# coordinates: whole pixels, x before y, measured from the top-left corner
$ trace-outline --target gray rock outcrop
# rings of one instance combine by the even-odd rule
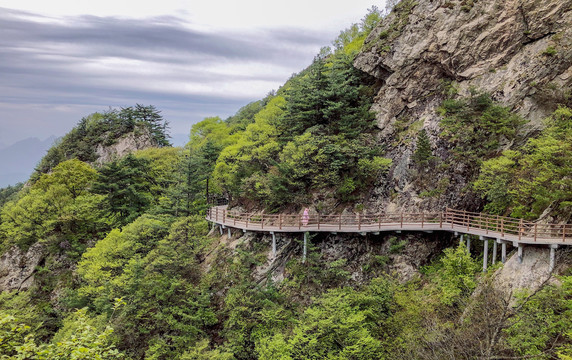
[[[570,89],[572,85],[572,0],[495,0],[483,1],[451,0],[403,0],[366,39],[365,49],[355,60],[356,67],[376,77],[381,85],[373,106],[380,131],[380,140],[388,150],[386,155],[394,160],[385,188],[374,190],[370,206],[379,211],[390,209],[442,209],[446,206],[468,208],[478,207],[474,199],[459,196],[468,185],[462,165],[448,170],[447,178],[449,185],[438,199],[423,199],[419,197],[420,189],[413,185],[410,167],[412,154],[415,148],[414,136],[420,128],[425,128],[432,143],[434,154],[442,157],[448,154],[447,143],[439,136],[442,130],[439,125],[441,118],[437,109],[445,97],[443,85],[453,82],[460,96],[467,96],[472,88],[490,93],[493,99],[530,120],[525,131],[534,131],[542,126],[541,120],[554,110],[555,102],[546,101],[543,96],[555,89]],[[423,175],[438,180],[443,179],[433,172]],[[397,194],[395,200],[390,199],[390,193]]]
[[[121,158],[135,151],[158,146],[152,138],[147,129],[143,127],[140,127],[133,132],[131,132],[119,139],[113,145],[105,146],[100,143],[95,150],[95,152],[98,157],[95,163],[99,165],[112,161],[115,159]]]
[[[39,243],[35,243],[26,251],[21,250],[18,246],[13,246],[0,257],[0,292],[15,290],[24,290],[28,288],[32,285],[34,280],[33,275],[36,268],[40,263],[44,256],[44,249],[43,245]]]

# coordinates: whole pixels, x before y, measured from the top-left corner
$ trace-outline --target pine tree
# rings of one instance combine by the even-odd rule
[[[421,129],[418,134],[417,141],[417,147],[414,153],[412,158],[415,164],[420,167],[423,168],[428,166],[433,158],[432,152],[431,145],[430,141],[425,129]]]
[[[107,211],[110,217],[122,225],[129,223],[147,210],[151,203],[150,184],[151,181],[148,177],[148,164],[145,160],[136,158],[130,154],[121,160],[109,163],[100,169],[96,183],[93,186],[93,192],[107,196],[105,202],[107,207]]]

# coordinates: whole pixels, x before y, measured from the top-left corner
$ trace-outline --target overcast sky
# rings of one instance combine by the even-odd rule
[[[28,137],[46,138],[52,135],[61,136],[71,129],[83,116],[112,107],[140,104],[156,106],[170,122],[172,134],[177,143],[187,134],[192,124],[208,116],[227,117],[247,103],[261,98],[284,83],[291,75],[307,66],[321,47],[329,45],[341,30],[360,20],[371,6],[384,7],[384,0],[291,0],[285,1],[251,0],[234,1],[182,0],[139,1],[107,0],[0,0],[0,148]]]

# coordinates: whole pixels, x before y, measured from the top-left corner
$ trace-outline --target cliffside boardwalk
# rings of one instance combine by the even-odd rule
[[[493,264],[497,256],[497,244],[501,244],[501,260],[506,261],[506,245],[510,244],[517,248],[519,260],[522,261],[524,245],[541,245],[550,247],[550,259],[551,269],[554,269],[555,249],[561,246],[572,246],[572,224],[541,224],[508,217],[450,209],[440,212],[398,213],[335,215],[310,214],[309,219],[303,219],[303,214],[260,214],[236,212],[223,205],[210,208],[205,219],[220,226],[221,235],[225,227],[231,237],[231,228],[247,231],[270,232],[273,237],[273,254],[277,253],[275,233],[304,233],[305,243],[308,232],[314,232],[376,234],[381,232],[422,231],[427,232],[442,231],[479,236],[484,243],[484,258],[483,269],[486,270],[488,254],[488,241],[483,240],[493,239]]]

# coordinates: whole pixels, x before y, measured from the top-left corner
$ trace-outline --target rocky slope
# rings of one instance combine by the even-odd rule
[[[441,138],[440,117],[437,109],[444,99],[443,86],[452,82],[458,91],[458,96],[466,96],[474,89],[490,93],[493,99],[530,120],[524,131],[531,132],[542,126],[541,120],[554,110],[554,101],[546,101],[546,97],[558,97],[563,89],[570,89],[572,82],[572,0],[496,0],[492,1],[442,0],[403,0],[396,8],[367,38],[364,51],[356,58],[355,66],[376,77],[382,85],[376,97],[373,108],[376,112],[381,141],[388,146],[388,154],[394,161],[389,183],[375,190],[370,203],[377,210],[398,210],[403,207],[436,209],[448,206],[470,208],[480,207],[478,197],[466,193],[467,184],[462,165],[454,166],[445,175],[451,182],[439,198],[423,199],[418,196],[423,189],[414,183],[414,175],[411,169],[411,156],[415,149],[414,136],[421,127],[426,130],[431,140],[434,154],[442,159],[447,158],[449,151],[448,144]],[[425,174],[437,181],[443,178],[438,174]],[[514,144],[507,143],[503,146],[507,148]],[[391,193],[400,195],[391,197]]]
[[[101,143],[97,144],[95,151],[97,158],[95,161],[95,165],[100,165],[123,157],[136,151],[158,146],[157,142],[152,137],[147,129],[140,127],[136,131],[128,133],[118,139],[111,145],[106,146]]]
[[[42,244],[36,243],[25,252],[16,246],[11,247],[8,251],[4,252],[0,258],[0,292],[14,290],[24,290],[28,288],[32,285],[34,280],[33,276],[37,266],[39,265],[46,252]]]

